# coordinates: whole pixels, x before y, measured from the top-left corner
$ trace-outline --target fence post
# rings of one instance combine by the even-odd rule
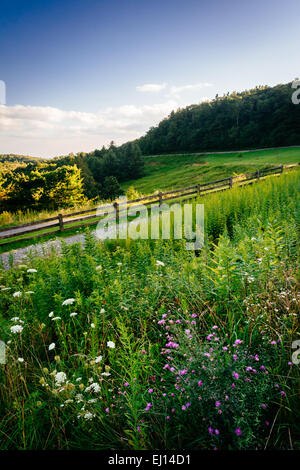
[[[120,222],[119,221],[119,204],[116,200],[113,204],[115,211],[116,219],[116,223]]]
[[[230,190],[232,188],[233,184],[233,178],[231,177],[229,177],[229,184]]]
[[[260,170],[257,170],[257,179],[260,179]]]
[[[283,173],[283,163],[281,166],[281,173]]]
[[[62,232],[64,228],[63,220],[63,216],[62,214],[58,214],[59,224],[59,230]]]
[[[201,191],[199,182],[197,185],[197,195],[199,198]]]
[[[159,192],[159,204],[161,207],[162,203],[162,192]]]

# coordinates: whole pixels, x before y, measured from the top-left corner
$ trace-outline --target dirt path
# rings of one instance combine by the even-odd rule
[[[3,253],[0,256],[0,269],[1,267],[1,262],[2,262],[4,269],[7,270],[11,268],[11,257],[12,259],[12,265],[20,264],[25,263],[29,260],[31,256],[48,256],[51,252],[54,249],[57,254],[59,254],[61,250],[62,242],[69,244],[76,243],[78,242],[84,245],[85,235],[84,233],[82,234],[75,235],[61,239],[57,238],[50,240],[46,242],[28,246],[23,248],[20,248]],[[96,235],[96,229],[91,232],[97,239],[101,239],[105,238],[101,231],[97,231],[97,238]],[[137,220],[137,225],[139,222]]]
[[[0,259],[2,263],[5,270],[10,269],[11,267],[10,259],[13,258],[13,265],[24,263],[33,255],[36,256],[48,256],[53,248],[58,254],[61,250],[62,240],[57,238],[46,242],[33,245],[3,253],[0,255]],[[69,244],[79,242],[84,244],[85,235],[83,234],[71,236],[63,239],[63,242]]]

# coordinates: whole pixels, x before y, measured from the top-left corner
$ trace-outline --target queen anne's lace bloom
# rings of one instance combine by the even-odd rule
[[[56,372],[55,378],[55,382],[57,386],[60,386],[61,385],[66,381],[67,377],[65,373],[63,372],[58,372],[57,374]]]
[[[90,386],[85,389],[85,392],[89,392],[92,391],[96,393],[98,393],[102,390],[101,389],[98,383],[92,383]]]
[[[15,297],[19,297],[23,294],[19,291],[16,291],[18,292],[13,293],[13,297],[17,298]]]
[[[11,327],[10,330],[13,334],[22,333],[23,329],[24,328],[20,325],[15,325]]]
[[[63,306],[68,305],[70,305],[74,303],[75,301],[75,299],[74,298],[71,298],[64,300],[62,303]]]

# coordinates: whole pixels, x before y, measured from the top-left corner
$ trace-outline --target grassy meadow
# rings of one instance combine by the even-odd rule
[[[121,184],[122,188],[126,193],[130,200],[157,192],[187,187],[200,183],[205,183],[232,176],[240,175],[262,169],[276,166],[294,164],[300,162],[300,147],[270,150],[252,151],[242,153],[208,154],[210,155],[189,154],[154,156],[144,157],[145,165],[145,176]],[[60,212],[65,216],[71,213],[95,208],[100,203],[92,200],[68,210],[66,208],[53,211],[44,210],[38,211],[29,210],[12,212],[3,211],[0,215],[0,228],[7,228],[11,226],[44,219],[55,216]],[[68,224],[72,230],[27,241],[21,240],[29,236],[26,234],[12,238],[11,243],[2,247],[0,242],[0,253],[49,240],[58,237],[62,239],[79,233],[83,233],[84,229],[78,227],[79,223]],[[42,229],[39,233],[56,232],[58,227]]]
[[[102,244],[87,233],[85,247],[78,244],[64,246],[60,257],[53,253],[47,258],[32,257],[27,263],[0,273],[0,337],[6,344],[6,365],[0,365],[0,449],[226,449],[300,449],[299,367],[292,362],[292,342],[299,338],[299,266],[300,172],[295,171],[246,187],[200,198],[205,207],[205,245],[198,253],[186,251],[185,240],[109,240]],[[292,163],[300,158],[292,148],[280,163]],[[253,167],[280,162],[266,161],[252,162]],[[179,170],[175,164],[164,177]],[[237,163],[233,160],[228,166],[230,174]],[[180,186],[186,186],[183,167]],[[216,179],[219,161],[214,168],[212,179]],[[196,169],[198,175],[201,168],[189,163],[190,170]],[[155,187],[146,189],[147,175],[143,192],[151,192]],[[202,160],[199,156],[187,156],[182,158]],[[156,157],[167,163],[168,157]]]
[[[137,191],[143,194],[149,194],[153,193],[157,190],[165,191],[188,186],[200,183],[204,183],[224,178],[275,166],[292,164],[300,162],[300,147],[295,148],[289,148],[251,151],[242,153],[237,152],[220,154],[182,154],[164,155],[144,157],[145,163],[145,176],[136,180],[132,180],[122,184],[122,188],[127,190],[132,184]]]

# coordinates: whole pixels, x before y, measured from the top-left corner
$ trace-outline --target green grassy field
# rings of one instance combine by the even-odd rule
[[[137,180],[132,180],[122,184],[122,188],[127,190],[132,184],[137,191],[143,194],[149,194],[159,190],[167,190],[189,186],[194,184],[212,181],[228,177],[232,175],[245,173],[268,167],[276,166],[281,164],[286,165],[300,162],[300,147],[298,148],[292,148],[245,152],[240,158],[239,153],[233,153],[206,155],[164,155],[152,157],[145,157],[145,176]]]

